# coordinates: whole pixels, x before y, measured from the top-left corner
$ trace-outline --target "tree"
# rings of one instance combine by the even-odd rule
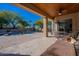
[[[42,20],[37,20],[35,23],[36,26],[35,26],[37,30],[41,30],[42,31],[43,24],[43,20],[41,19]]]
[[[35,23],[35,24],[40,26],[43,25],[43,20],[37,20]],[[48,21],[48,25],[50,26],[52,24],[51,21]]]
[[[8,11],[8,10],[7,11],[2,11],[2,12],[0,12],[0,15],[2,17],[2,19],[4,18],[5,20],[7,20],[8,26],[11,26],[12,28],[16,28],[19,22],[21,25],[25,26],[25,25],[29,25],[27,24],[28,23],[23,20],[23,17],[21,17],[20,15],[11,11]],[[3,23],[3,22],[0,22]],[[1,20],[2,21],[2,20]]]
[[[15,28],[16,28],[17,21],[20,19],[19,15],[13,12],[9,11],[3,11],[2,14],[3,17],[7,20],[9,24],[7,25],[12,25],[14,29]]]
[[[35,23],[35,25],[39,26],[39,28],[43,28],[43,20],[41,19],[42,20],[37,20]],[[52,22],[50,21],[48,21],[48,28],[51,29]]]
[[[7,25],[8,24],[7,20],[1,17],[0,18],[0,29],[4,28],[3,27],[3,25]]]
[[[26,26],[29,26],[28,22],[23,20],[19,20],[18,23],[19,27],[24,29]]]
[[[39,20],[34,23],[39,26],[43,25],[43,20]]]

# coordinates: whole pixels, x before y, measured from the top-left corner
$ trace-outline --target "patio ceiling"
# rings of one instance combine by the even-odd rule
[[[20,4],[16,4],[14,5],[19,5],[20,7],[24,7],[24,9],[26,9],[27,11],[27,9],[32,12],[36,13],[42,16],[46,16],[52,19],[52,18],[57,17],[63,15],[69,14],[77,12],[79,12],[79,4],[77,3],[18,3]],[[61,13],[61,14],[60,15],[60,13]]]

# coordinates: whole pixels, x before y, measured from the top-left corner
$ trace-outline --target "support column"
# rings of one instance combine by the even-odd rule
[[[55,32],[58,32],[58,25],[59,24],[55,23]]]
[[[78,30],[78,14],[74,14],[72,17],[72,32],[77,32]]]
[[[53,35],[54,31],[54,23],[52,19],[51,21],[51,35]]]
[[[43,19],[43,35],[46,37],[48,37],[48,18],[46,17],[44,18]]]
[[[56,35],[58,31],[58,26],[57,21],[53,21],[53,34]]]

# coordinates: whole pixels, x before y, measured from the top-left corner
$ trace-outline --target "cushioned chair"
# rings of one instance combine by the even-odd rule
[[[78,57],[79,55],[79,32],[73,32],[75,33],[71,33],[67,36],[70,37],[71,37],[75,39],[77,41],[73,44],[74,46],[75,52]]]
[[[79,56],[79,33],[78,33],[75,44],[74,45],[75,51],[77,56]]]

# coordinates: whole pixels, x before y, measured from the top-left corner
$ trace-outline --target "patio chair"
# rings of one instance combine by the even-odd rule
[[[76,41],[74,45],[75,51],[77,56],[79,56],[79,32],[78,35],[76,39]]]

